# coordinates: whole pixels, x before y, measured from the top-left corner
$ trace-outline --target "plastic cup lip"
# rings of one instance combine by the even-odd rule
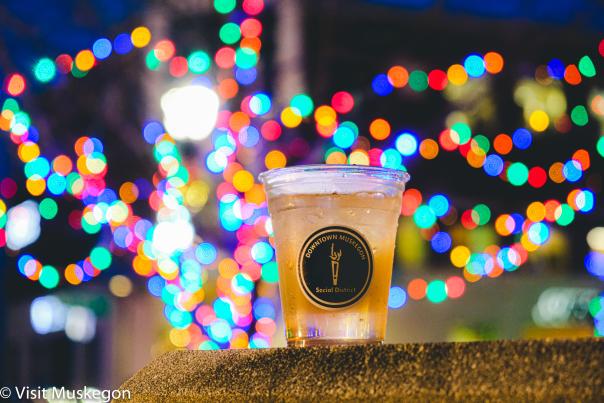
[[[301,186],[306,182],[320,182],[329,181],[340,182],[365,181],[395,188],[403,190],[411,176],[405,171],[381,167],[358,165],[322,164],[311,164],[309,165],[300,165],[282,168],[273,169],[263,172],[259,176],[260,182],[268,189],[276,188],[283,185],[293,185],[297,183]]]

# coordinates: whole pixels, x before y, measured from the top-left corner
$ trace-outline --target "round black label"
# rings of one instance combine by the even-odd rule
[[[326,308],[338,308],[350,306],[359,300],[366,292],[370,284],[373,273],[373,258],[371,250],[366,240],[357,232],[350,228],[338,226],[322,228],[309,236],[301,249],[298,261],[298,278],[306,296],[314,303]]]

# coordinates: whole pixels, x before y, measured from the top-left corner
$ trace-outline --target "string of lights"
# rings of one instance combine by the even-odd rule
[[[164,313],[174,328],[169,335],[174,345],[201,349],[269,346],[275,330],[274,288],[262,286],[277,283],[277,270],[262,186],[254,181],[254,158],[245,157],[246,151],[255,157],[262,147],[269,149],[262,158],[267,169],[287,166],[288,157],[309,147],[302,138],[294,139],[296,146],[286,150],[270,146],[286,131],[314,118],[317,135],[334,143],[325,153],[325,162],[376,165],[405,170],[403,159],[419,155],[428,161],[437,157],[440,151],[459,151],[469,165],[517,186],[543,187],[548,178],[555,183],[580,181],[591,162],[588,150],[576,150],[569,161],[553,163],[548,170],[502,159],[514,148],[528,149],[533,141],[529,129],[517,129],[512,136],[503,133],[493,138],[493,153],[487,136],[472,133],[468,124],[459,122],[440,133],[438,139],[426,138],[419,142],[416,134],[405,131],[398,133],[392,147],[370,148],[370,139],[360,135],[359,126],[351,120],[338,119],[353,110],[356,99],[346,90],[334,94],[329,105],[318,105],[306,94],[296,95],[280,112],[274,111],[270,95],[262,91],[240,96],[240,87],[255,83],[260,59],[262,23],[256,18],[265,6],[261,0],[245,0],[241,9],[248,15],[239,23],[229,20],[219,30],[220,47],[212,57],[201,49],[179,57],[174,43],[167,39],[156,41],[144,59],[148,70],[162,72],[164,64],[172,77],[198,76],[200,85],[214,85],[206,75],[214,67],[232,74],[220,75],[214,87],[223,101],[242,97],[238,110],[220,109],[212,136],[213,150],[204,158],[208,172],[223,179],[215,187],[220,225],[228,233],[234,233],[237,243],[232,253],[208,241],[196,242],[190,214],[205,207],[212,183],[196,178],[195,169],[184,161],[175,142],[176,134],[155,121],[145,123],[142,135],[152,147],[159,169],[149,190],[143,180],[124,183],[117,192],[107,187],[103,179],[108,171],[101,141],[85,137],[76,142],[76,162],[63,155],[50,160],[40,154],[37,130],[15,99],[5,99],[1,115],[0,126],[18,146],[17,154],[25,166],[27,192],[36,197],[51,193],[39,203],[40,214],[47,220],[56,216],[56,203],[52,198],[68,194],[82,201],[85,209],[70,216],[70,226],[94,235],[107,226],[111,231],[111,244],[98,244],[84,260],[66,266],[63,277],[72,285],[87,281],[110,266],[114,247],[134,253],[132,265],[135,273],[148,278],[148,290],[165,303]],[[553,200],[531,202],[524,213],[501,214],[493,221],[496,232],[502,237],[515,236],[520,240],[508,246],[491,245],[473,254],[466,245],[453,245],[453,236],[439,227],[460,224],[469,231],[491,223],[491,208],[481,203],[459,214],[446,195],[433,195],[422,205],[423,195],[416,189],[406,190],[401,213],[411,217],[436,253],[449,253],[452,265],[463,269],[463,277],[455,275],[443,280],[411,279],[406,288],[392,287],[390,307],[402,307],[407,297],[438,302],[462,296],[468,283],[515,270],[550,237],[549,222],[564,226],[571,224],[576,212],[589,213],[594,209],[595,193],[583,187],[570,191],[565,202]],[[413,91],[445,90],[448,85],[464,86],[469,79],[502,72],[504,61],[499,53],[489,52],[483,56],[472,54],[446,70],[412,71],[397,65],[372,79],[372,90],[381,97],[395,90],[407,86]],[[79,51],[74,58],[66,54],[38,60],[33,69],[34,78],[41,83],[51,83],[58,73],[80,78],[112,54],[124,54],[151,44],[151,31],[140,26],[131,32],[96,40],[91,49]],[[585,55],[575,67],[553,59],[546,67],[550,77],[576,86],[597,73],[591,59]],[[50,289],[59,285],[58,270],[41,263],[29,255],[22,255],[18,264],[20,272]],[[387,119],[375,118],[368,128],[374,141],[389,141],[391,126]],[[23,94],[27,86],[25,77],[15,72],[5,80],[5,91],[14,98]],[[143,197],[157,214],[155,222],[133,215],[132,204]],[[532,113],[528,124],[537,132],[546,131],[550,119],[544,111]],[[587,107],[579,105],[571,111],[571,121],[579,127],[588,124]],[[217,270],[216,300],[205,302],[207,283],[210,270]],[[215,9],[227,19],[236,8],[236,1],[215,0]],[[0,241],[5,237],[6,205],[0,202]],[[602,138],[595,148],[604,156]],[[173,239],[166,235],[181,232],[184,236]],[[592,101],[591,109],[595,112],[602,106]]]

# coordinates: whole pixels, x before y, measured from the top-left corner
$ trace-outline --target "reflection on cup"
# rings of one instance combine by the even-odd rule
[[[309,165],[272,170],[259,175],[266,189],[275,238],[281,298],[288,343],[292,346],[381,342],[385,337],[388,298],[390,285],[396,234],[404,186],[409,177],[406,172],[382,168],[344,165]]]

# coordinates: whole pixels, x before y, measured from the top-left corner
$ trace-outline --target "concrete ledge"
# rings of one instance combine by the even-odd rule
[[[368,400],[439,401],[445,400],[470,401],[604,401],[604,340],[585,339],[576,341],[505,341],[458,343],[406,344],[371,346],[348,346],[284,349],[213,351],[176,351],[160,356],[122,385],[122,389],[130,389],[133,401],[166,402],[233,401],[330,401],[339,400],[362,401]]]

